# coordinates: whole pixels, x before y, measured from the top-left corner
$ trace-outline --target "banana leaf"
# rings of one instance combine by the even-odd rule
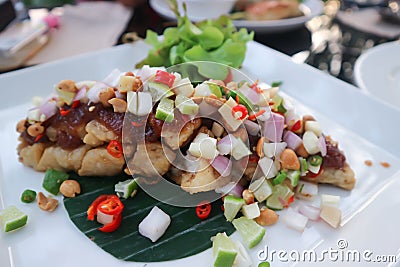
[[[194,208],[187,208],[177,207],[162,203],[146,194],[143,190],[139,190],[134,198],[122,199],[124,207],[122,223],[116,231],[111,233],[104,233],[98,230],[102,225],[94,221],[87,220],[86,210],[95,198],[102,194],[114,194],[114,184],[132,177],[123,175],[115,177],[81,177],[72,173],[70,178],[80,182],[82,194],[74,198],[64,198],[64,204],[71,220],[80,231],[88,237],[88,242],[93,241],[101,248],[120,260],[139,262],[152,262],[167,261],[187,257],[201,252],[211,247],[210,238],[220,232],[233,233],[234,229],[231,223],[227,222],[221,210],[222,200],[213,202],[210,216],[204,220],[200,220],[197,216]],[[171,224],[162,237],[154,243],[138,233],[138,225],[147,215],[154,206],[158,206],[171,217]]]

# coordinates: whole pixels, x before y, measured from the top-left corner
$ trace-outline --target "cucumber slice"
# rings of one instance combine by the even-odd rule
[[[300,168],[301,176],[305,176],[307,174],[308,170],[308,164],[306,159],[301,157],[299,157],[300,164]]]
[[[263,227],[259,225],[253,220],[249,219],[245,217],[240,217],[240,218],[233,220],[232,223],[243,239],[249,248],[253,248],[254,247],[259,243],[260,243],[264,236],[266,231]]]
[[[138,185],[136,181],[138,179],[136,178],[134,179],[130,179],[123,181],[120,182],[115,185],[115,191],[118,196],[126,199],[135,195],[138,189]]]
[[[288,180],[289,178],[291,182],[291,184],[293,187],[297,186],[297,185],[299,181],[301,172],[298,170],[291,170],[293,171],[288,171],[287,176]]]
[[[241,138],[235,138],[234,140],[233,138],[233,143],[232,156],[233,156],[235,160],[239,160],[244,157],[252,154],[248,147],[247,146],[242,140]]]
[[[242,213],[246,218],[250,219],[254,219],[260,216],[260,210],[258,206],[258,202],[254,202],[254,203],[247,205],[242,206]]]
[[[172,90],[166,85],[161,83],[153,82],[149,82],[148,85],[148,89],[152,97],[154,103],[155,102],[156,102],[163,98],[172,96],[174,94]]]
[[[156,110],[156,115],[154,116],[158,119],[168,122],[172,122],[172,121],[174,118],[174,101],[170,99],[166,98],[162,98]]]
[[[252,193],[253,191],[254,196],[257,200],[257,201],[261,202],[265,200],[271,195],[273,191],[273,187],[270,182],[265,179],[266,178],[262,178],[250,184],[249,189]]]
[[[274,186],[274,190],[271,196],[267,198],[266,204],[268,208],[275,210],[281,210],[285,207],[284,206],[282,202],[286,202],[295,194],[286,186],[281,184],[277,184],[279,185]]]
[[[214,259],[214,267],[229,267],[233,266],[233,264],[238,253],[237,254],[235,243],[224,233],[218,233],[214,238],[212,246],[213,253]]]
[[[9,206],[9,207],[3,210],[0,217],[0,221],[4,232],[9,232],[20,228],[26,225],[28,217],[27,215],[14,206]]]
[[[196,115],[198,113],[199,107],[193,100],[185,96],[181,95],[177,95],[175,101],[175,105],[179,110],[182,114],[192,115]]]
[[[231,221],[235,218],[237,214],[245,203],[245,200],[241,198],[235,196],[227,195],[224,199],[224,216],[226,217],[227,221]]]
[[[286,172],[282,170],[282,171],[279,172],[277,176],[273,179],[273,185],[277,185],[282,183],[286,178],[287,176]]]
[[[45,174],[44,180],[43,180],[42,184],[43,188],[53,195],[57,195],[59,193],[59,189],[62,183],[69,178],[68,174],[63,172],[51,169],[48,169]]]

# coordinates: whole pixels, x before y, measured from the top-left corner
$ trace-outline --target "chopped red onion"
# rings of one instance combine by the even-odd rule
[[[80,100],[86,96],[86,92],[88,88],[85,84],[84,86],[82,86],[76,94],[74,98],[74,101]]]
[[[320,211],[320,209],[316,207],[310,205],[302,204],[299,207],[299,212],[311,220],[315,220],[314,221],[319,219]]]
[[[199,105],[199,114],[202,116],[206,116],[210,115],[214,113],[218,110],[218,108],[214,106],[207,103],[206,102],[204,99]]]
[[[284,126],[284,118],[282,115],[272,112],[270,118],[264,122],[264,137],[268,139],[269,141],[274,142],[276,143],[281,142]]]
[[[291,131],[287,131],[284,135],[284,140],[287,144],[287,146],[293,150],[294,150],[303,142],[301,137],[300,137],[296,134]]]
[[[299,213],[295,210],[292,208],[290,206],[287,210],[287,211],[283,217],[284,222],[285,222],[288,227],[298,231],[303,232],[307,224],[308,220],[308,218],[307,217]]]
[[[111,223],[113,220],[114,216],[112,215],[106,214],[102,212],[98,209],[97,210],[97,221],[100,223],[105,225]]]
[[[221,139],[217,144],[217,148],[220,153],[220,154],[225,155],[230,154],[232,149],[232,141],[234,137],[230,135],[227,135]]]
[[[57,105],[55,101],[50,101],[43,103],[39,108],[39,112],[40,114],[45,116],[45,119],[47,119],[51,117],[56,113],[57,109]]]
[[[123,73],[118,69],[114,69],[106,78],[104,78],[103,82],[111,87],[116,87],[118,84],[120,77]]]
[[[93,85],[87,93],[87,96],[90,102],[94,103],[98,103],[100,101],[99,98],[99,94],[100,92],[108,87],[107,85],[101,82],[95,82],[97,83]]]
[[[231,161],[227,158],[223,156],[219,155],[213,160],[211,164],[218,173],[220,173],[221,176],[225,177],[231,174],[232,165]]]
[[[260,94],[250,88],[246,85],[243,85],[239,90],[251,103],[255,105],[256,104],[260,101]]]
[[[239,197],[242,197],[242,193],[244,189],[239,183],[230,182],[230,183],[216,189],[215,190],[216,193],[218,193],[226,195],[231,195]]]
[[[323,135],[322,134],[319,138],[319,147],[321,154],[323,157],[327,155],[327,150],[326,141]]]
[[[255,136],[257,135],[260,130],[260,125],[254,122],[249,120],[245,120],[244,123],[244,124],[246,128],[246,129],[250,135]]]

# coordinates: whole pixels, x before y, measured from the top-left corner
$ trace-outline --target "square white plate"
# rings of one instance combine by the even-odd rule
[[[342,195],[341,208],[343,212],[343,227],[336,230],[330,229],[323,221],[310,223],[308,229],[302,234],[289,229],[281,222],[267,229],[267,233],[261,244],[251,250],[254,266],[258,264],[258,255],[266,245],[270,251],[284,249],[288,252],[295,249],[300,251],[317,247],[315,251],[322,251],[330,247],[336,249],[338,239],[345,239],[351,249],[370,250],[377,255],[398,255],[400,246],[400,239],[392,237],[398,230],[400,196],[397,192],[400,182],[399,168],[400,164],[400,142],[396,142],[399,112],[365,95],[356,88],[333,78],[309,66],[295,64],[286,56],[252,41],[248,46],[248,51],[242,70],[254,79],[259,79],[268,83],[279,80],[283,81],[282,90],[289,96],[293,98],[300,113],[311,113],[320,121],[325,132],[338,141],[358,179],[355,190],[349,192],[323,185],[320,191]],[[7,234],[0,232],[0,266],[143,266],[144,264],[120,261],[105,253],[76,229],[69,219],[62,204],[54,213],[48,214],[38,209],[35,204],[22,204],[19,199],[23,190],[29,188],[40,191],[43,175],[23,166],[18,161],[16,150],[18,134],[14,131],[16,123],[26,116],[32,96],[49,94],[55,83],[62,79],[87,80],[102,80],[112,69],[131,70],[136,62],[146,56],[149,47],[140,42],[132,45],[118,46],[98,52],[0,75],[0,86],[4,95],[0,107],[0,137],[3,145],[0,154],[0,203],[2,207],[14,204],[29,215],[28,225],[17,232]],[[188,266],[196,260],[196,266],[212,266],[212,252],[208,250],[195,256],[172,262],[176,266]],[[273,266],[292,265],[292,261],[285,262],[274,257]],[[171,266],[171,262],[151,263],[145,266]],[[391,164],[391,168],[383,168],[379,163],[384,160]],[[368,159],[374,163],[372,167],[367,167],[363,162]],[[309,262],[302,262],[300,266],[308,266]],[[350,262],[348,266],[354,266],[355,262]],[[325,262],[334,262],[327,258]],[[234,238],[241,238],[235,233]]]

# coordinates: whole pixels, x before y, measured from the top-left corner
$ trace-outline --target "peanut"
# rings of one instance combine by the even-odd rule
[[[296,149],[296,153],[300,156],[304,158],[307,158],[309,155],[305,148],[303,143],[301,143]]]
[[[287,147],[282,153],[280,157],[282,168],[286,169],[295,170],[299,170],[300,168],[300,163],[296,154],[292,149],[288,149]]]
[[[80,194],[81,190],[80,184],[77,181],[73,180],[66,180],[61,184],[60,189],[61,194],[65,196],[66,197],[71,198],[76,196],[76,194]]]
[[[259,225],[264,226],[268,226],[273,224],[276,223],[279,217],[279,215],[274,211],[265,207],[264,207],[260,209],[260,216],[255,219],[255,220]]]
[[[247,189],[245,189],[242,193],[242,197],[245,201],[247,205],[254,203],[254,194]]]
[[[30,125],[27,130],[27,132],[30,136],[35,137],[43,133],[44,131],[44,127],[39,123],[35,123],[31,125]]]
[[[60,90],[68,92],[72,92],[74,93],[78,91],[77,87],[76,86],[74,81],[72,80],[61,80],[57,86]]]
[[[107,89],[100,92],[99,95],[99,99],[101,103],[102,103],[104,107],[108,107],[112,105],[107,101],[115,97],[115,93],[113,89],[109,87]]]
[[[256,148],[256,152],[257,154],[260,158],[264,156],[263,148],[264,146],[265,137],[262,137],[258,140]]]
[[[51,212],[55,210],[57,208],[58,204],[58,200],[51,197],[47,197],[41,192],[39,192],[38,195],[37,199],[39,208],[45,211]]]
[[[112,105],[113,106],[114,112],[119,113],[125,113],[127,109],[127,102],[125,100],[117,98],[113,98],[109,100],[108,99],[108,103]]]

